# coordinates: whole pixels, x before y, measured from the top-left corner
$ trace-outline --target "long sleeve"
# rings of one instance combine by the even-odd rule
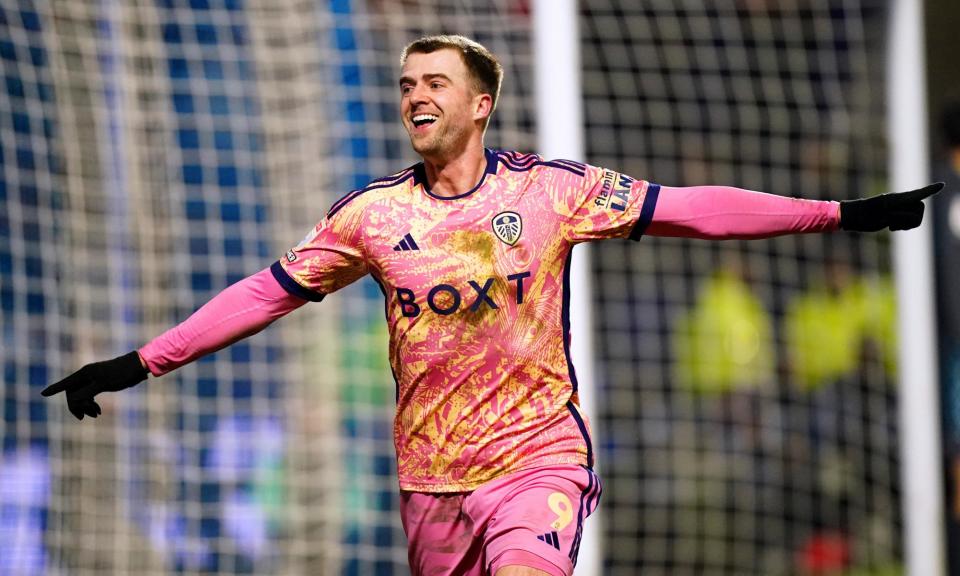
[[[646,235],[711,239],[755,239],[790,234],[833,231],[839,229],[839,202],[800,199],[724,186],[669,187],[661,186],[653,218],[645,232]]]
[[[272,322],[305,304],[307,300],[291,294],[282,287],[268,268],[244,279],[223,290],[184,321],[151,341],[138,350],[152,375],[159,376],[262,330]]]

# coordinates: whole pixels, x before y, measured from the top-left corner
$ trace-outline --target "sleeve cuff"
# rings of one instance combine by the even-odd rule
[[[648,186],[638,219],[629,236],[630,240],[639,241],[652,221],[661,185],[653,183],[648,183]]]
[[[283,289],[292,295],[309,301],[318,302],[324,299],[325,294],[319,293],[304,287],[291,278],[282,267],[280,261],[276,261],[270,269],[273,276]]]

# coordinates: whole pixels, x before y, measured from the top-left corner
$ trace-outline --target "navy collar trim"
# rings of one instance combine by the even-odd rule
[[[477,191],[484,183],[488,174],[495,174],[498,166],[498,157],[496,153],[488,148],[484,148],[484,153],[487,161],[486,168],[479,182],[473,188],[466,192],[452,197],[446,197],[433,194],[429,187],[428,181],[426,175],[425,166],[423,162],[419,163],[414,166],[414,183],[422,186],[427,195],[435,199],[442,200],[455,200],[464,198],[471,195]]]

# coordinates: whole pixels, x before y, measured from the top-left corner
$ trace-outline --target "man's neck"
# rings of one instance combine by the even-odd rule
[[[424,158],[425,170],[431,193],[436,196],[445,197],[453,197],[461,195],[473,189],[481,179],[486,169],[487,160],[483,146],[481,144],[466,147],[464,151],[452,157],[440,160]]]

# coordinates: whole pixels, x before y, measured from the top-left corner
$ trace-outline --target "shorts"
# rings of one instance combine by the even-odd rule
[[[602,488],[598,476],[588,468],[572,465],[554,465],[523,470],[494,480],[471,492],[459,493],[426,493],[402,491],[400,503],[402,521],[408,540],[408,557],[413,576],[492,576],[499,567],[510,565],[528,566],[559,576],[570,576],[575,565],[585,519],[597,508]]]

